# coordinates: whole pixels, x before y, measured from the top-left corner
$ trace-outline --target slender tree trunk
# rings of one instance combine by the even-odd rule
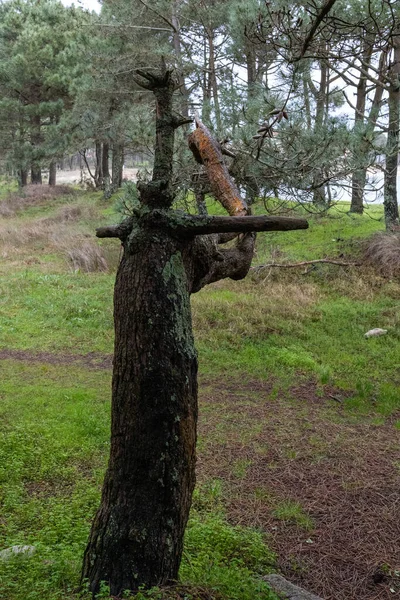
[[[110,177],[109,164],[109,144],[105,142],[103,143],[102,156],[102,167],[103,177]]]
[[[354,131],[357,136],[358,133],[357,146],[354,151],[357,160],[362,162],[361,168],[356,170],[353,174],[352,179],[352,194],[350,212],[354,213],[363,214],[363,209],[364,192],[367,175],[365,163],[365,156],[368,150],[365,148],[366,144],[364,140],[359,140],[360,135],[364,136],[364,127],[368,80],[366,73],[361,73],[358,82],[356,100]],[[370,65],[374,43],[375,35],[371,36],[367,36],[364,42],[364,46],[362,55],[363,63],[367,70]]]
[[[254,46],[249,40],[245,46],[246,69],[247,73],[247,95],[248,99],[254,98],[255,90],[255,85],[257,81],[257,75],[256,58]]]
[[[39,147],[41,143],[42,139],[41,132],[41,119],[40,115],[35,115],[31,117],[31,144],[33,149],[34,157],[31,164],[31,184],[42,184],[42,176],[40,162],[38,157],[39,155]]]
[[[216,125],[217,133],[220,134],[222,129],[221,115],[218,92],[218,87],[216,73],[215,57],[214,40],[214,31],[210,29],[207,30],[209,53],[209,78],[212,94],[214,105],[214,109]]]
[[[122,183],[123,171],[124,149],[122,144],[118,143],[114,143],[113,147],[112,156],[112,183],[111,187],[113,192],[117,191],[121,187]]]
[[[304,104],[306,120],[307,126],[310,131],[312,127],[311,112],[311,107],[309,91],[309,87],[307,81],[307,77],[305,73],[304,73],[302,77],[303,88]]]
[[[400,96],[400,32],[393,36],[393,62],[390,70],[391,80],[389,91],[388,105],[389,111],[388,117],[389,121],[386,151],[386,162],[384,184],[384,208],[386,228],[389,230],[399,224],[399,212],[397,194],[397,178],[399,147],[399,134],[400,120],[399,116]]]
[[[52,160],[49,166],[49,184],[50,186],[54,186],[56,185],[57,165],[55,160]]]
[[[28,179],[28,173],[27,169],[20,169],[18,172],[18,183],[20,187],[23,187],[27,185]]]
[[[103,175],[102,152],[102,147],[101,142],[96,140],[95,145],[95,155],[96,159],[95,174],[95,184],[96,188],[101,188],[103,184]]]
[[[185,79],[183,73],[181,39],[179,31],[180,30],[180,26],[178,18],[178,11],[177,0],[173,0],[171,7],[172,11],[171,18],[171,22],[174,27],[173,39],[173,43],[177,66],[177,75],[179,84],[180,102],[180,109],[183,116],[187,118],[189,117],[189,94],[185,84]]]
[[[320,59],[320,84],[316,99],[316,111],[314,131],[318,134],[319,129],[322,127],[324,121],[325,109],[325,101],[326,103],[328,65],[326,59]],[[317,186],[313,192],[313,203],[317,205],[326,205],[325,185],[318,186],[318,178],[314,176],[313,185]]]
[[[103,144],[102,159],[103,182],[104,194],[104,198],[107,199],[110,197],[111,193],[110,179],[109,162],[109,144],[104,142]]]

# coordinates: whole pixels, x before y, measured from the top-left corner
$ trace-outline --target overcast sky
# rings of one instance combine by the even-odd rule
[[[90,11],[93,11],[100,12],[100,3],[96,0],[60,0],[62,1],[64,5],[69,6],[69,5],[74,4],[78,6],[80,6]]]

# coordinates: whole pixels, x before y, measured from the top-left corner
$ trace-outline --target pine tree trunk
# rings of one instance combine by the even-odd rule
[[[103,491],[102,503],[94,522],[84,561],[83,577],[89,579],[91,591],[96,592],[101,581],[109,583],[111,595],[119,595],[124,589],[135,590],[140,583],[149,586],[160,585],[176,579],[182,554],[183,534],[187,522],[195,479],[195,453],[197,410],[197,360],[192,337],[190,305],[185,272],[177,242],[162,232],[153,231],[141,236],[141,246],[130,252],[126,249],[118,272],[115,290],[115,349],[114,360],[111,453]]]
[[[42,178],[41,167],[36,165],[31,167],[31,183],[33,184],[37,184],[41,185],[42,183]]]
[[[20,187],[24,187],[27,185],[28,179],[28,171],[25,169],[20,169],[18,173],[18,182]]]
[[[389,90],[388,106],[389,112],[388,117],[389,121],[386,151],[386,162],[384,182],[384,210],[386,227],[389,231],[394,226],[399,225],[399,212],[397,196],[397,176],[399,149],[399,135],[400,117],[399,113],[400,101],[400,32],[393,36],[394,54],[393,63],[391,69],[391,82]]]
[[[350,211],[352,213],[363,214],[363,210],[364,192],[365,187],[367,178],[367,169],[359,169],[353,173],[352,180],[352,193]]]
[[[207,283],[226,277],[243,278],[248,272],[253,254],[255,220],[264,230],[277,224],[267,217],[185,217],[171,209],[174,199],[171,186],[175,129],[186,121],[173,115],[172,97],[177,85],[170,71],[163,69],[160,75],[142,70],[136,71],[144,80],[143,87],[153,90],[156,100],[156,141],[152,182],[139,186],[140,200],[138,210],[118,226],[98,228],[98,237],[117,237],[123,242],[124,254],[118,270],[114,298],[115,341],[112,392],[112,412],[110,458],[103,488],[101,504],[93,523],[81,573],[95,598],[102,581],[109,585],[111,595],[119,597],[124,590],[136,591],[142,586],[162,585],[177,579],[183,548],[183,539],[195,483],[195,458],[197,407],[197,359],[192,335],[189,293],[197,291]],[[204,162],[209,178],[217,178],[214,188],[222,192],[222,202],[233,215],[248,212],[233,183],[221,184],[221,170],[229,177],[228,170],[221,167],[222,155],[216,142],[201,143],[208,130],[197,121],[199,133],[191,136],[191,143]],[[219,233],[242,231],[237,247],[218,251]],[[294,228],[283,217],[284,228]],[[308,225],[302,220],[299,226],[304,228]],[[243,225],[237,229],[238,218]],[[196,232],[207,234],[199,238]]]
[[[109,144],[104,142],[103,144],[102,157],[102,169],[103,177],[110,177],[109,164]]]
[[[95,144],[96,167],[95,168],[95,184],[96,188],[101,188],[103,184],[103,175],[102,152],[102,147],[101,142],[97,141],[96,140]]]
[[[34,155],[31,165],[31,184],[42,184],[42,176],[40,163],[38,159],[39,152],[38,148],[40,145],[42,140],[41,131],[41,120],[40,115],[35,115],[31,117],[31,131],[30,135],[31,143]]]
[[[122,184],[123,168],[123,162],[124,158],[123,153],[123,145],[118,143],[113,144],[112,161],[112,192],[116,191],[120,188]]]
[[[110,182],[109,159],[109,143],[103,143],[102,162],[103,180],[104,198],[106,199],[110,198],[112,192],[111,189]]]
[[[54,186],[56,185],[57,165],[55,160],[51,161],[49,168],[49,184],[50,186]]]
[[[314,131],[318,134],[318,132],[323,125],[324,121],[326,99],[328,80],[328,67],[326,59],[320,59],[320,84],[316,99],[316,110]],[[313,193],[313,203],[316,205],[325,206],[326,202],[325,185],[319,185],[318,177],[314,175],[313,184],[315,186]]]

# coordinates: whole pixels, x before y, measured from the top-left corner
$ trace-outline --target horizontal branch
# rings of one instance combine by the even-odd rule
[[[118,238],[122,241],[128,238],[129,235],[132,230],[134,219],[133,221],[133,217],[129,217],[119,224],[112,226],[106,226],[100,227],[96,229],[96,237],[101,238]]]
[[[184,238],[193,238],[198,235],[258,232],[265,231],[288,231],[308,228],[308,222],[304,219],[273,216],[249,216],[241,217],[219,216],[201,216],[178,213],[173,211],[154,210],[139,220],[151,230],[158,229],[168,231],[177,236]],[[100,238],[117,238],[124,242],[131,232],[135,221],[134,217],[130,217],[117,226],[106,226],[96,229],[96,236]]]
[[[274,267],[285,268],[293,268],[305,266],[320,263],[332,264],[340,266],[359,266],[361,263],[353,262],[347,262],[339,261],[328,259],[314,259],[316,260],[305,261],[294,263],[281,264],[277,263],[269,263],[252,267],[251,266],[251,270],[256,271],[262,270],[268,268]]]
[[[172,219],[170,225],[175,232],[183,237],[207,234],[228,233],[240,233],[270,231],[288,231],[308,228],[308,222],[304,219],[285,217],[271,216],[199,216],[181,215],[174,221]]]

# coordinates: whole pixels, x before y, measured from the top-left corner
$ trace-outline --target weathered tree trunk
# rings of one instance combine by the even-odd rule
[[[109,164],[109,144],[105,142],[103,143],[102,154],[102,171],[104,179],[105,177],[109,178],[110,177]]]
[[[57,165],[55,160],[52,160],[49,166],[49,184],[50,186],[54,186],[56,185]]]
[[[188,121],[172,115],[172,96],[176,85],[169,70],[160,75],[138,70],[142,86],[152,90],[156,97],[156,145],[152,182],[139,187],[141,208],[117,227],[104,227],[97,230],[98,237],[117,237],[123,242],[124,254],[118,271],[114,299],[115,341],[112,393],[112,421],[110,458],[103,488],[101,504],[94,521],[84,559],[82,578],[87,579],[94,597],[103,581],[110,586],[111,595],[120,596],[124,590],[136,591],[141,586],[161,585],[176,579],[182,554],[184,532],[188,517],[195,480],[195,453],[197,410],[197,362],[192,333],[189,294],[199,290],[205,284],[228,276],[237,279],[244,277],[250,267],[254,242],[253,230],[306,228],[306,221],[264,217],[208,217],[183,215],[170,209],[175,198],[170,187],[175,129]],[[210,175],[218,180],[222,173],[210,161],[222,162],[222,154],[216,155],[218,147],[214,142],[197,147],[197,159],[202,158]],[[230,214],[239,214],[240,198],[236,197],[235,188],[217,181],[214,189],[223,191],[223,203]],[[236,247],[219,250],[224,234],[233,230],[243,232]],[[207,130],[198,122],[200,134],[191,136],[191,147],[202,141]],[[242,215],[247,212],[242,201]]]
[[[124,589],[135,590],[140,585],[161,585],[177,579],[182,552],[183,535],[188,517],[195,480],[195,454],[197,407],[197,362],[193,341],[188,287],[180,247],[166,232],[143,231],[135,233],[143,240],[132,249],[127,243],[118,272],[114,296],[115,338],[111,446],[111,454],[103,490],[102,505],[95,520],[85,557],[84,576],[88,578],[93,591],[98,589],[100,581],[110,582],[110,593],[118,596]]]
[[[399,113],[400,101],[400,31],[393,36],[393,62],[390,71],[391,81],[389,89],[388,107],[389,111],[388,118],[389,122],[388,127],[388,133],[386,151],[386,161],[384,183],[384,209],[386,228],[389,230],[399,224],[399,213],[397,195],[397,178],[399,147],[399,137],[400,117]]]

